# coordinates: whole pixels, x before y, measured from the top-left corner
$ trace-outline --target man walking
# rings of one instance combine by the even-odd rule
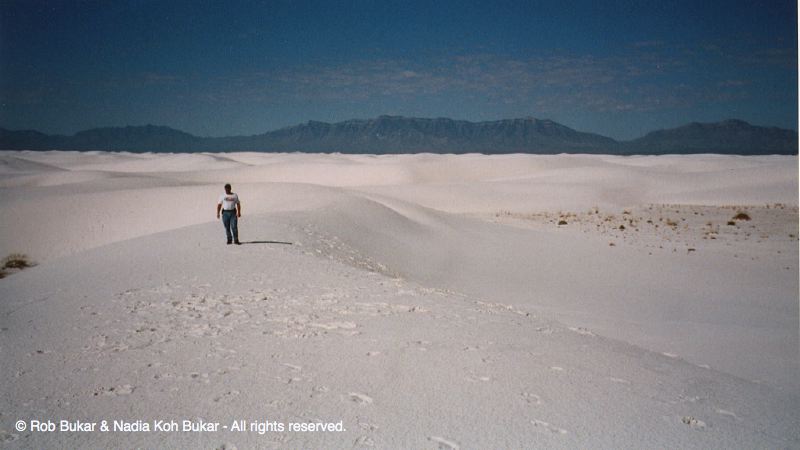
[[[237,194],[232,192],[230,184],[224,184],[225,194],[221,195],[217,204],[216,215],[218,220],[220,217],[220,213],[222,213],[222,220],[225,228],[227,239],[227,244],[235,243],[237,245],[241,244],[238,237],[238,218],[241,217],[241,204]]]

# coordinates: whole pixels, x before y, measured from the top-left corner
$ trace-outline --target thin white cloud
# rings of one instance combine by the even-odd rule
[[[698,53],[690,54],[657,41],[633,44],[633,50],[627,54],[601,57],[589,55],[556,55],[520,58],[487,54],[472,54],[440,58],[363,60],[341,64],[307,65],[219,79],[207,87],[212,93],[204,96],[203,101],[232,103],[239,102],[336,102],[353,103],[386,99],[387,109],[396,100],[418,101],[432,97],[494,103],[498,105],[528,104],[545,113],[578,110],[590,112],[651,111],[694,106],[701,102],[741,99],[746,96],[747,81],[739,79],[691,79],[692,70],[697,70]],[[785,52],[767,52],[766,57],[777,58],[785,56]]]

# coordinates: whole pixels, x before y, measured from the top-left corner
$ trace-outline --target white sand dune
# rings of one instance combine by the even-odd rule
[[[20,174],[46,172],[65,170],[52,165],[42,163],[27,159],[10,156],[2,156],[0,159],[0,172],[1,174],[10,176]]]
[[[798,355],[798,196],[796,157],[661,156],[653,157],[482,155],[305,155],[299,154],[151,155],[63,152],[4,152],[0,188],[0,253],[27,252],[39,265],[0,280],[0,379],[0,442],[12,448],[82,447],[287,448],[792,448],[800,446],[800,359]],[[344,431],[291,432],[36,432],[15,430],[15,421],[48,420],[204,420],[230,427],[233,421],[342,422]],[[222,227],[214,218],[215,200],[227,180],[243,199],[242,246],[225,246]],[[752,217],[728,224],[739,211]]]
[[[32,161],[41,162],[45,161],[59,167],[74,171],[110,171],[123,173],[128,172],[164,172],[201,170],[212,166],[216,170],[221,170],[244,166],[245,164],[222,155],[204,153],[190,154],[161,154],[120,152],[122,153],[61,151],[48,151],[44,152],[7,152],[20,154],[22,158]]]

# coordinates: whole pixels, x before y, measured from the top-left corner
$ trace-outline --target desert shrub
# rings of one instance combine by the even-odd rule
[[[2,269],[22,269],[30,267],[34,265],[28,258],[25,254],[14,253],[7,256],[3,261]]]
[[[563,220],[559,220],[558,224],[559,226],[562,225],[567,225],[567,221],[566,221],[562,219]]]
[[[18,253],[13,253],[4,258],[0,266],[0,279],[4,278],[12,273],[35,265],[35,263],[31,262],[26,255]]]
[[[733,220],[742,220],[747,221],[751,220],[751,218],[746,212],[740,211],[733,217]]]

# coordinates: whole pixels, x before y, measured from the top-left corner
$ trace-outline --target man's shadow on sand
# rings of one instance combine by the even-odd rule
[[[293,243],[291,242],[278,241],[266,240],[257,240],[253,241],[242,241],[241,243],[242,245],[247,244],[278,244],[289,245],[293,245]]]

